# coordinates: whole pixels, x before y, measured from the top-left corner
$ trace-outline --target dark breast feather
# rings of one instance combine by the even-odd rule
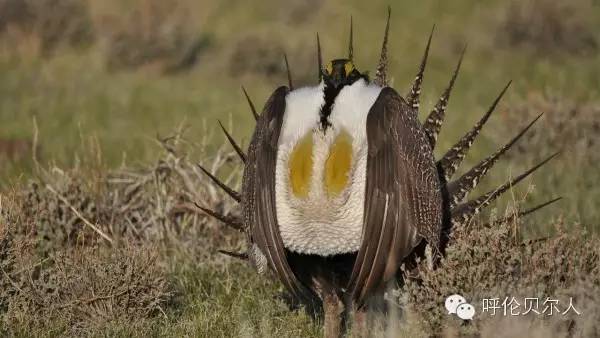
[[[431,149],[414,111],[392,88],[385,87],[368,113],[366,126],[368,149],[363,227],[363,240],[354,265],[348,288],[357,304],[363,304],[367,297],[384,283],[394,277],[403,259],[424,239],[434,248],[438,247],[442,220],[442,201],[440,183]]]

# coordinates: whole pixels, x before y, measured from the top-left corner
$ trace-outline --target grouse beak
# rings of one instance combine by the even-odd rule
[[[351,84],[361,77],[360,73],[356,70],[351,60],[345,59],[337,59],[328,63],[324,70],[322,74],[326,86],[335,90],[338,91],[343,87]]]
[[[328,81],[330,86],[335,87],[333,88],[338,89],[340,88],[346,84],[346,79],[344,75],[340,73],[334,73],[333,76],[330,77],[329,81]]]

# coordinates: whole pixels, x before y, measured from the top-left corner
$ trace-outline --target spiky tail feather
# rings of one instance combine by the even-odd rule
[[[353,61],[353,19],[351,15],[350,20],[350,27],[349,38],[348,55],[348,59],[351,61]]]
[[[229,142],[232,146],[244,164],[246,163],[246,156],[238,144],[237,144],[233,138],[228,132],[223,125],[219,119],[218,123]]]
[[[319,83],[322,81],[323,73],[322,56],[320,40],[318,32],[316,35],[317,41],[317,53],[318,73],[318,79]]]
[[[462,52],[456,67],[449,83],[447,87],[433,109],[428,116],[423,124],[423,128],[429,140],[431,150],[435,148],[438,135],[441,129],[450,96],[456,79],[459,73],[463,58],[466,51],[466,45]]]
[[[239,218],[231,216],[227,216],[210,209],[202,206],[197,203],[195,203],[196,207],[200,209],[210,216],[237,230],[239,231],[243,231],[243,222]]]
[[[505,183],[498,188],[487,193],[477,198],[459,205],[451,210],[451,222],[454,226],[470,222],[473,217],[480,213],[482,208],[484,208],[497,199],[500,195],[508,190],[513,186],[518,183],[545,164],[559,154],[555,153],[533,167],[511,180]]]
[[[241,194],[231,188],[221,181],[202,166],[199,164],[196,165],[216,184],[231,197],[238,202],[241,202]]]
[[[427,62],[432,38],[435,26],[433,26],[429,36],[425,51],[420,65],[419,70],[416,76],[411,89],[407,96],[407,100],[408,105],[412,107],[414,111],[418,114],[419,104],[420,106],[420,101],[421,87]]]
[[[450,208],[452,208],[461,202],[467,196],[469,192],[473,190],[501,156],[517,142],[533,125],[543,114],[540,114],[510,141],[494,153],[486,158],[458,179],[447,184],[448,195],[450,198]]]
[[[510,188],[557,155],[553,155],[519,176],[496,189],[468,202],[459,204],[477,185],[503,154],[523,136],[542,115],[538,116],[510,141],[494,153],[486,158],[458,179],[452,182],[450,180],[462,162],[476,138],[512,82],[508,82],[494,101],[487,111],[471,130],[467,133],[437,161],[443,200],[443,210],[442,243],[447,243],[453,227],[467,223],[482,210]],[[449,97],[461,66],[466,46],[462,52],[448,86],[423,124],[423,129],[433,151],[444,119]],[[429,50],[430,37],[419,70],[411,91],[407,96],[407,100],[418,112],[418,104],[422,79]],[[513,217],[524,216],[538,210],[559,200],[559,198],[514,215]],[[500,221],[507,221],[507,218]],[[442,249],[446,245],[442,244]]]
[[[474,167],[454,182],[447,183],[460,165],[478,135],[509,86],[510,81],[494,101],[492,105],[476,125],[466,134],[437,162],[444,199],[444,212],[447,216],[448,224],[459,225],[468,222],[484,208],[495,200],[503,193],[553,158],[556,153],[545,160],[514,179],[507,182],[498,188],[466,203],[459,204],[487,173],[503,153],[507,151],[533,124],[541,115],[533,121],[508,143]],[[447,87],[423,124],[423,129],[429,141],[431,149],[435,148],[436,142],[444,120],[448,102],[464,57],[465,47],[462,52],[453,74]],[[418,112],[422,82],[430,48],[434,27],[431,31],[419,69],[412,86],[411,90],[407,95],[407,101],[416,113]],[[374,82],[381,86],[387,86],[387,45],[391,12],[388,7],[388,17],[382,47],[381,54]],[[238,202],[241,201],[240,194],[225,185],[203,167],[199,166],[213,181]],[[198,206],[208,214],[234,227],[238,228],[242,226],[240,220],[229,218],[214,211]],[[558,198],[497,221],[502,222],[510,220],[511,218],[525,216],[561,199]],[[319,35],[317,33],[317,47],[318,79],[322,81],[322,59]],[[221,126],[228,139],[240,157],[244,161],[246,156],[221,124]],[[353,60],[353,26],[351,17],[348,50],[348,58]],[[241,87],[247,100],[255,120],[259,118],[254,105],[244,87]],[[289,88],[293,89],[290,68],[285,54],[284,56],[288,77]],[[238,257],[244,255],[224,251],[223,253]],[[444,228],[450,230],[451,226]]]
[[[291,72],[290,67],[288,61],[287,54],[284,53],[284,58],[287,74],[288,83],[289,89],[290,91],[294,89],[293,84]]]
[[[249,255],[246,253],[238,253],[222,249],[219,249],[218,252],[227,256],[242,260],[242,261],[246,261],[249,259]]]
[[[376,69],[376,73],[374,83],[379,86],[384,87],[388,85],[387,76],[387,66],[388,62],[387,51],[387,47],[389,31],[390,23],[391,12],[391,8],[392,7],[388,6],[388,14],[387,19],[383,41],[378,65]]]
[[[472,145],[474,140],[479,134],[484,125],[487,121],[510,85],[510,80],[494,101],[490,108],[472,129],[466,134],[449,150],[446,153],[438,162],[438,167],[446,182],[449,181],[452,176],[456,171]]]
[[[511,215],[494,221],[483,225],[484,227],[488,227],[493,226],[504,223],[512,222],[518,218],[523,217],[543,208],[552,204],[562,199],[562,197],[558,197],[551,200],[522,211],[516,213]]]
[[[241,87],[247,101],[247,102],[250,107],[252,113],[255,120],[256,121],[258,120],[259,116],[257,113],[256,109],[246,90],[244,86]]]

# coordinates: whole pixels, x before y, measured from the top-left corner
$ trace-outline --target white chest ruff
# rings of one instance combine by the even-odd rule
[[[369,110],[379,94],[380,87],[365,84],[364,80],[359,80],[351,86],[345,87],[337,97],[330,116],[331,127],[324,133],[319,127],[319,111],[324,102],[322,86],[298,89],[290,93],[286,99],[286,110],[278,145],[275,194],[277,218],[282,239],[285,247],[294,252],[326,256],[359,251],[362,240],[364,201],[366,177],[366,161],[368,148],[366,136],[366,118]],[[347,184],[339,194],[330,197],[326,192],[324,186],[325,165],[333,142],[342,130],[352,136],[352,148],[351,165],[347,175]],[[289,167],[290,153],[299,140],[312,132],[312,173],[309,184],[309,193],[303,198],[299,198],[292,193],[290,184]]]

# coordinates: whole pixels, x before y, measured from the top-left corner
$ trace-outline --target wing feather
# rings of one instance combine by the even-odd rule
[[[260,116],[248,150],[248,163],[244,172],[243,200],[246,225],[250,230],[251,241],[255,243],[266,258],[269,266],[288,291],[300,299],[312,299],[313,293],[301,283],[290,267],[279,231],[279,227],[276,214],[275,199],[275,173],[278,141],[283,121],[286,103],[285,97],[289,91],[286,87],[279,87],[272,95],[266,104],[263,112]]]
[[[409,106],[392,88],[386,87],[381,92],[368,114],[366,126],[368,149],[362,243],[356,258],[348,287],[354,300],[360,305],[376,289],[382,286],[394,276],[403,259],[410,254],[423,237],[434,246],[438,244],[441,225],[441,192],[433,155],[421,126],[412,113]]]

